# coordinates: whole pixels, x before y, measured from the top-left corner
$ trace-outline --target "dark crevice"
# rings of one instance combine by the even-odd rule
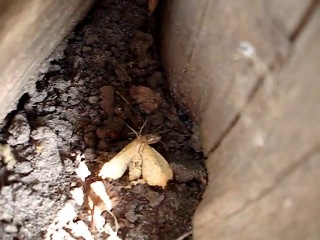
[[[262,74],[258,79],[255,85],[251,90],[248,95],[246,103],[243,107],[235,116],[228,127],[226,129],[221,135],[219,139],[216,143],[209,151],[207,155],[209,155],[215,151],[221,144],[223,140],[227,137],[232,130],[237,124],[241,117],[241,115],[251,102],[254,98],[259,90],[263,85],[267,76],[267,75],[272,74],[272,73],[275,69],[275,68],[274,64],[270,64],[266,71],[262,73]]]
[[[241,114],[241,112],[238,112],[231,123],[230,124],[226,129],[221,135],[219,139],[216,143],[209,151],[206,156],[210,156],[209,155],[216,151],[216,149],[220,146],[224,139],[228,136],[231,131],[237,124],[240,118]]]
[[[7,115],[3,121],[1,122],[0,123],[0,134],[3,134],[6,130],[17,113],[17,112],[25,110],[24,109],[24,104],[28,101],[30,97],[28,93],[24,93],[20,98],[17,104],[17,105],[16,109],[7,114]],[[0,138],[0,143],[1,141],[1,136]]]
[[[26,93],[22,95],[18,102],[17,106],[17,110],[20,111],[24,111],[24,107],[27,102],[28,100],[29,102],[30,97],[28,93]]]
[[[320,1],[318,0],[313,0],[309,7],[306,11],[305,13],[302,17],[300,21],[295,29],[292,33],[289,39],[291,42],[295,42],[297,38],[298,38],[305,28],[309,22],[311,18],[316,11],[319,6]]]

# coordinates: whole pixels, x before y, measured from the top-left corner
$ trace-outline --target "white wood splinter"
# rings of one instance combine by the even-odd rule
[[[132,181],[139,179],[142,175],[143,180],[149,185],[154,186],[159,186],[164,188],[169,180],[173,179],[173,172],[170,166],[163,156],[150,146],[149,145],[160,141],[160,137],[155,135],[146,135],[142,136],[141,133],[142,130],[145,125],[146,121],[145,122],[138,133],[128,126],[132,130],[136,133],[137,138],[131,142],[124,148],[113,158],[109,161],[105,163],[99,173],[99,176],[104,179],[108,178],[116,180],[123,176],[123,175],[129,166],[129,180]]]

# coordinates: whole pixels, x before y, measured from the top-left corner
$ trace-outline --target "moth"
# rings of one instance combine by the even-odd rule
[[[150,134],[148,135],[141,135],[141,132],[146,122],[145,122],[138,133],[128,126],[132,130],[135,132],[137,138],[131,142],[124,148],[113,158],[109,161],[104,164],[100,171],[98,175],[104,179],[108,178],[116,180],[123,176],[123,175],[129,167],[129,180],[132,181],[136,180],[142,177],[143,181],[152,186],[159,186],[163,188],[166,186],[168,181],[173,179],[173,172],[170,166],[163,156],[159,153],[152,147],[149,145],[157,142],[161,139],[159,136]]]

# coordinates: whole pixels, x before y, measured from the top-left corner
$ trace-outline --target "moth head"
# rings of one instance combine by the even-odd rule
[[[141,134],[146,124],[147,120],[148,119],[146,119],[143,124],[138,133],[137,131],[136,131],[125,122],[123,121],[126,126],[133,131],[137,138],[140,136],[141,136]]]
[[[153,144],[159,142],[161,139],[161,137],[157,135],[149,134],[147,135],[145,135],[145,137],[147,140],[148,144]]]

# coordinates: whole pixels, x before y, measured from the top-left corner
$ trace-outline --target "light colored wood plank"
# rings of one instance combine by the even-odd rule
[[[270,12],[270,14],[275,22],[287,35],[289,38],[298,27],[305,14],[307,13],[309,8],[312,7],[314,0],[306,0],[302,1],[298,0],[270,0],[264,2],[266,11]]]
[[[284,67],[276,74],[269,74],[253,99],[242,113],[238,122],[216,150],[212,153],[207,161],[207,166],[209,174],[209,185],[206,191],[202,202],[196,213],[194,220],[194,234],[196,239],[291,239],[318,239],[320,235],[320,213],[319,209],[320,195],[319,155],[320,149],[320,80],[320,50],[319,46],[320,38],[320,11],[319,6],[317,11],[295,44],[292,55]],[[289,209],[285,209],[287,205],[291,205]]]
[[[266,65],[276,64],[278,59],[285,58],[289,44],[287,37],[274,23],[270,15],[265,9],[263,0],[253,2],[248,0],[233,1],[229,0],[224,1],[212,0],[199,1],[187,0],[168,1],[164,12],[163,35],[163,56],[173,95],[185,111],[190,110],[191,115],[200,123],[202,140],[205,153],[207,154],[220,138],[236,116],[246,103],[249,95],[260,77],[256,69],[250,67],[251,62],[244,60],[237,60],[238,50],[241,43],[248,42],[254,47],[262,63]]]

